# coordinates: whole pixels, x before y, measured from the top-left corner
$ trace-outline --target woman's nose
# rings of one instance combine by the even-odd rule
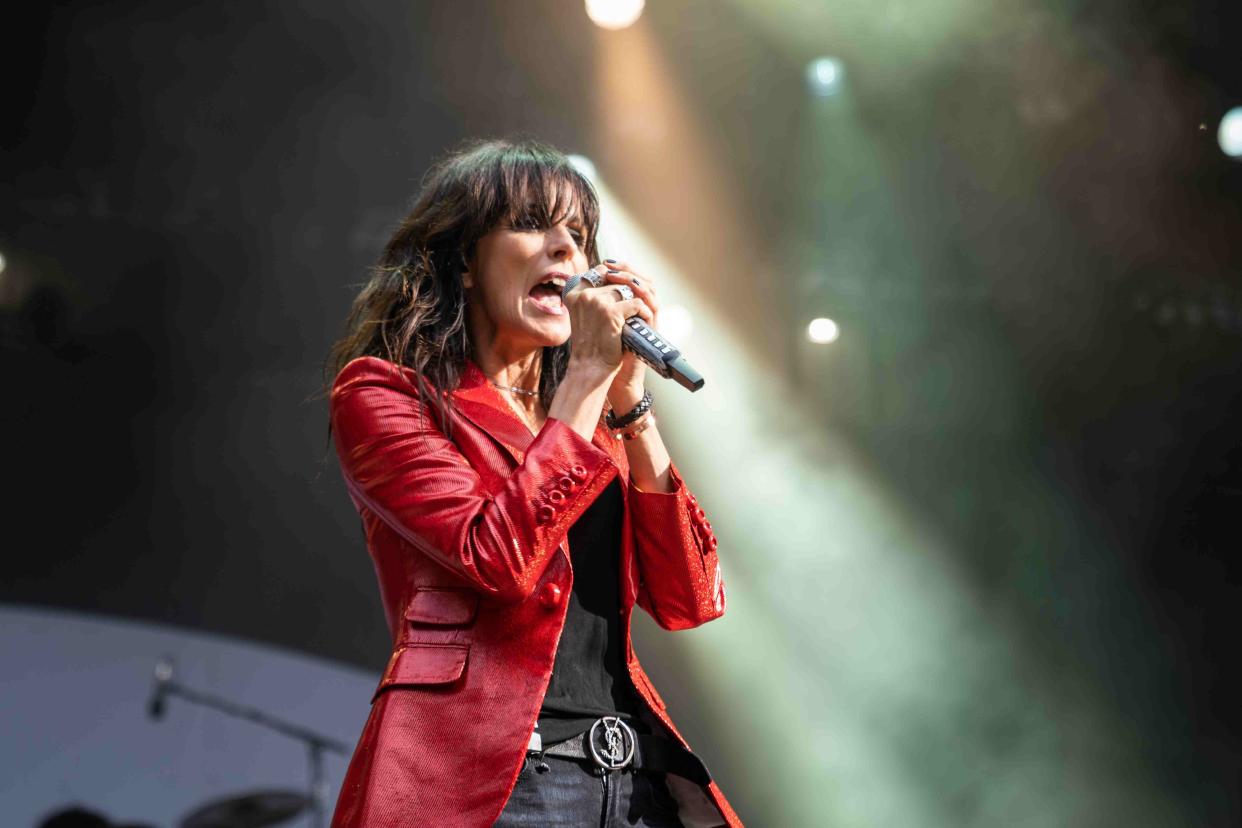
[[[565,226],[556,226],[548,229],[548,239],[549,253],[554,260],[559,260],[571,258],[577,250],[577,246],[571,231]]]

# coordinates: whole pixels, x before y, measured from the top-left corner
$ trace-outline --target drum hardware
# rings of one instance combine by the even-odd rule
[[[312,799],[306,795],[295,791],[277,790],[263,790],[211,801],[193,811],[179,823],[179,828],[264,828],[282,823],[299,815],[311,807]]]
[[[257,708],[239,704],[219,696],[199,691],[186,686],[176,680],[174,661],[166,656],[158,661],[154,671],[153,691],[148,706],[148,714],[155,720],[163,717],[167,700],[173,696],[234,718],[243,719],[301,742],[306,746],[309,770],[308,795],[279,790],[259,792],[212,801],[195,810],[181,824],[181,828],[259,828],[286,820],[306,809],[311,811],[313,828],[323,828],[326,792],[323,776],[323,755],[325,751],[348,756],[349,748],[341,742],[296,724],[277,718]]]

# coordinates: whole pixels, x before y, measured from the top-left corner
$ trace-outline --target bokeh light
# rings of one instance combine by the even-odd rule
[[[1220,147],[1225,154],[1235,158],[1242,157],[1242,106],[1231,108],[1222,118],[1218,130],[1218,139]]]
[[[640,17],[645,5],[645,0],[585,0],[586,11],[591,20],[599,26],[606,29],[616,30],[626,28],[632,24]]]
[[[830,97],[839,93],[843,85],[844,77],[844,68],[840,61],[834,58],[822,57],[809,62],[806,69],[806,78],[811,93],[819,97]]]
[[[833,342],[839,338],[840,332],[838,324],[832,318],[820,317],[812,320],[807,327],[807,336],[810,341],[817,344],[825,344]]]

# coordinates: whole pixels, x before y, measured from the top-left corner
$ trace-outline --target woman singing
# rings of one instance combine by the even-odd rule
[[[642,364],[619,347],[622,324],[635,313],[654,324],[657,305],[654,285],[628,262],[597,259],[599,205],[592,187],[560,153],[536,142],[474,143],[437,164],[352,307],[345,336],[332,351],[331,426],[345,481],[361,518],[393,640],[393,650],[341,790],[333,826],[698,826],[741,825],[723,795],[677,731],[631,648],[630,617],[636,602],[667,630],[688,629],[721,616],[725,602],[712,527],[674,469],[656,426]],[[598,285],[560,296],[564,280],[593,266]]]

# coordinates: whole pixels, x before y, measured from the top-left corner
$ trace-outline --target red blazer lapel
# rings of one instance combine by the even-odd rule
[[[526,425],[521,421],[473,362],[467,361],[458,388],[452,394],[455,406],[462,415],[498,442],[520,465],[534,437]]]

